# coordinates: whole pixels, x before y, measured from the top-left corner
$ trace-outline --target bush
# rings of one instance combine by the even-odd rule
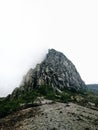
[[[71,99],[71,95],[69,93],[63,92],[61,95],[61,96],[60,100],[65,103],[70,101]]]
[[[20,94],[22,95],[17,98],[11,99],[13,98],[5,98],[5,100],[1,101],[0,102],[0,116],[1,118],[8,115],[9,114],[18,110],[21,109],[20,103],[21,105],[22,103],[26,105],[27,107],[29,103],[32,103],[32,105],[34,101],[38,95],[36,92],[30,91],[32,92],[22,93]]]
[[[98,107],[98,96],[95,100],[95,106]]]
[[[10,101],[6,101],[6,99],[0,103],[0,117],[3,117],[9,114],[14,111],[15,111],[19,108],[19,104],[18,101],[14,100],[12,101],[8,100]]]

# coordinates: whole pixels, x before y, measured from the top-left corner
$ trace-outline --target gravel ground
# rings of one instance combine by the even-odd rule
[[[73,103],[66,104],[56,102],[58,103],[54,103],[42,105],[34,108],[30,108],[22,110],[13,114],[5,118],[0,120],[0,130],[98,130],[98,111],[94,110],[84,107],[78,105]]]

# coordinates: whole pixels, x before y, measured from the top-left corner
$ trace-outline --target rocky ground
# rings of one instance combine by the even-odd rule
[[[26,108],[28,109],[21,110],[6,117],[7,118],[0,119],[0,130],[98,130],[98,111],[90,109],[90,108],[83,107],[73,103],[66,104],[62,103],[55,102],[57,103],[50,102],[52,103],[48,102],[50,103],[46,103],[46,104],[31,108]]]

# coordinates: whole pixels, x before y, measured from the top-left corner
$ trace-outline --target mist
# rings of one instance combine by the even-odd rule
[[[31,67],[34,68],[36,64],[41,62],[44,58],[49,49],[53,48],[64,53],[75,65],[83,80],[87,83],[98,83],[98,63],[97,59],[98,51],[97,47],[98,45],[98,19],[97,15],[98,9],[98,1],[96,0],[95,1],[89,0],[85,1],[85,0],[80,1],[76,0],[75,1],[55,0],[27,0],[19,0],[15,1],[11,0],[4,0],[0,2],[0,97],[5,96],[12,92],[15,87],[18,87],[21,82],[23,77]]]
[[[19,87],[20,84],[23,78],[23,77],[27,72],[30,68],[34,68],[35,67],[37,63],[39,63],[44,59],[47,52],[47,49],[42,48],[38,49],[40,48],[34,48],[34,47],[31,49],[33,51],[30,51],[30,49],[26,48],[27,49],[22,49],[21,47],[21,52],[20,52],[15,49],[12,52],[11,49],[12,48],[8,48],[10,51],[10,52],[4,50],[4,52],[2,54],[3,58],[1,63],[0,66],[0,90],[1,88],[0,92],[0,96],[5,96],[10,93],[12,92],[15,87]],[[2,58],[1,56],[0,58]]]

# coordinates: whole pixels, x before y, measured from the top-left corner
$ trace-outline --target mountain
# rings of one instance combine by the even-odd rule
[[[91,92],[96,93],[94,94],[98,94],[98,84],[87,84],[87,89]]]
[[[5,98],[0,99],[0,130],[34,130],[89,130],[97,130],[98,126],[98,95],[96,95],[83,90],[87,90],[85,85],[74,65],[64,54],[53,49],[50,49],[47,54],[44,60],[33,69],[31,68],[24,77],[22,82],[19,88],[16,88],[11,95],[9,95]]]
[[[31,68],[24,77],[19,89],[15,89],[13,93],[13,94],[17,91],[29,91],[40,87],[41,86],[47,85],[52,87],[55,90],[59,91],[59,92],[65,89],[71,90],[74,91],[80,91],[84,89],[86,85],[85,84],[81,78],[74,65],[64,54],[53,49],[50,49],[44,60],[39,64],[38,63],[34,69]]]

